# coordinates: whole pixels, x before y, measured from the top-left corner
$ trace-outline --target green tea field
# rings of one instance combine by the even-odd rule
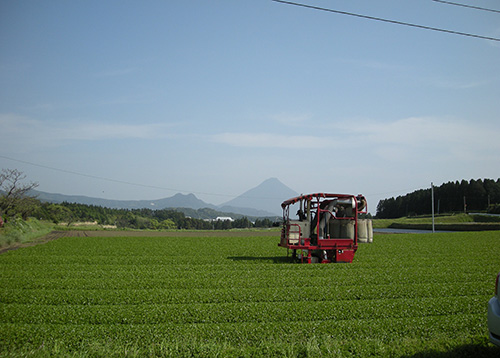
[[[0,255],[0,356],[108,356],[125,357],[183,356],[342,357],[388,356],[393,357],[499,357],[500,349],[488,343],[486,314],[488,301],[493,295],[495,277],[500,268],[500,232],[488,232],[376,235],[373,244],[361,244],[352,264],[295,264],[288,261],[286,249],[277,247],[279,233],[262,235],[257,232],[241,234],[237,232],[222,235],[200,232],[192,235],[139,237],[129,233],[118,237],[63,237],[45,244],[7,252]]]

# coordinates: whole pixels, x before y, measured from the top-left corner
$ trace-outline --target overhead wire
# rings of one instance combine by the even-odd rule
[[[289,1],[279,0],[270,0],[275,2],[307,8],[334,13],[356,17],[366,19],[384,22],[394,24],[412,27],[422,29],[441,32],[451,34],[475,38],[494,41],[500,42],[500,38],[486,36],[474,34],[439,28],[423,25],[416,24],[383,18],[360,14],[338,10],[299,3]]]
[[[194,191],[158,186],[151,185],[132,182],[110,178],[92,175],[74,171],[63,169],[53,167],[22,160],[17,159],[2,155],[0,157],[5,159],[42,168],[65,173],[89,178],[105,181],[145,188],[164,190],[183,193],[190,193],[200,195],[204,195],[221,197],[232,198],[240,198],[263,199],[267,200],[272,199],[281,199],[283,198],[263,197],[223,194],[206,192]]]
[[[97,176],[69,170],[57,168],[49,166],[26,161],[13,158],[2,155],[0,155],[0,158],[8,159],[9,160],[30,165],[38,167],[52,170],[69,174],[100,180],[105,181],[134,186],[148,188],[164,190],[178,192],[189,192],[190,191],[173,188],[164,187],[137,183],[121,180],[116,179]],[[232,197],[237,197],[234,195],[229,195],[212,193],[200,192],[192,192],[191,193],[195,194],[199,194],[215,196]]]
[[[487,8],[470,5],[459,3],[452,2],[448,1],[438,0],[432,0],[432,1],[450,5],[458,6],[468,8],[485,11],[497,13],[500,13],[500,10],[498,10]]]
[[[248,196],[223,194],[192,191],[150,185],[137,183],[92,175],[83,173],[54,167],[17,159],[2,155],[0,155],[1,158],[29,165],[51,170],[74,175],[105,181],[134,186],[155,189],[165,190],[177,192],[189,192],[194,194],[234,198],[238,197],[239,198],[264,199],[268,200],[271,199],[278,199],[282,200],[284,198],[260,197]],[[370,197],[389,194],[399,193],[411,190],[415,191],[423,188],[412,188],[410,189],[403,189],[380,193],[371,193],[365,194],[366,197]]]

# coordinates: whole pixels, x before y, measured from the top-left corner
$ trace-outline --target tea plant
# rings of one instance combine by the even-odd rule
[[[379,356],[424,355],[440,352],[455,356],[470,355],[495,356],[500,352],[487,344],[486,303],[492,295],[495,275],[500,269],[500,232],[421,235],[377,235],[373,244],[361,245],[352,264],[300,265],[286,259],[286,250],[277,247],[278,237],[206,237],[184,238],[160,237],[66,238],[0,255],[0,355],[197,356]]]

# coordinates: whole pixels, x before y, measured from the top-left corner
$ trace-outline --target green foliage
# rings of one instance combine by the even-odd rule
[[[500,222],[500,216],[482,215],[471,215],[475,223],[476,222],[492,223],[496,223]]]
[[[25,183],[26,175],[15,169],[2,169],[0,173],[0,215],[6,221],[17,216],[27,219],[36,209],[39,203],[36,199],[28,195],[30,191],[39,185],[36,183]]]
[[[169,230],[176,229],[177,227],[174,221],[170,219],[165,219],[158,224],[158,229],[165,230]]]
[[[51,203],[45,203],[40,206],[34,214],[36,217],[43,218],[47,220],[51,221],[56,224],[63,222],[69,223],[73,221],[75,216],[71,210],[65,206]]]
[[[491,204],[488,208],[488,213],[495,214],[500,214],[500,204]]]
[[[491,179],[477,180],[472,179],[468,182],[464,180],[460,182],[449,182],[434,188],[435,212],[440,213],[466,212],[477,211],[484,211],[488,210],[489,206],[500,203],[500,178],[495,181]],[[431,190],[430,188],[415,191],[406,195],[381,200],[378,204],[376,217],[381,219],[402,217],[409,216],[427,215],[432,213]]]
[[[217,221],[213,222],[209,220],[192,217],[187,217],[183,212],[172,209],[163,209],[159,210],[145,209],[136,209],[130,210],[105,208],[97,206],[73,203],[63,203],[59,204],[47,203],[43,203],[35,213],[35,216],[55,223],[86,222],[96,222],[101,225],[115,225],[119,228],[142,229],[154,230],[158,229],[165,230],[175,229],[198,230],[208,230],[213,229],[226,230],[234,228],[269,227],[273,226],[274,222],[267,218],[257,220],[254,225],[247,217],[241,216],[233,222],[229,221]],[[193,212],[199,212],[198,216],[204,216],[211,215],[219,213],[213,210],[204,208]]]
[[[246,217],[242,217],[244,218],[237,219],[232,223],[232,227],[235,228],[249,228],[253,227],[253,223]]]
[[[0,356],[40,355],[85,356],[259,356],[263,357],[334,356],[476,356],[495,357],[499,349],[488,346],[485,305],[492,294],[500,253],[500,232],[474,233],[411,235],[377,235],[373,244],[360,246],[353,264],[305,265],[293,264],[286,257],[286,251],[276,245],[279,237],[190,237],[106,237],[63,238],[47,244],[0,255]]]
[[[106,208],[93,205],[88,205],[73,203],[43,203],[28,195],[29,191],[38,185],[34,183],[24,184],[25,174],[16,170],[3,169],[0,174],[0,226],[5,221],[12,220],[17,216],[26,220],[30,215],[43,220],[47,220],[57,224],[62,223],[70,224],[74,222],[95,222],[101,225],[115,225],[120,228],[127,228],[143,230],[155,230],[160,229],[164,230],[177,229],[197,230],[243,228],[249,228],[255,226],[248,218],[238,215],[235,222],[228,221],[212,223],[209,219],[220,216],[220,213],[212,209],[206,208],[196,210],[184,208],[178,210],[168,209],[159,210],[143,209],[126,210]],[[272,227],[272,223],[265,219],[258,222],[255,227]]]
[[[0,247],[12,246],[14,244],[29,242],[36,238],[44,235],[48,233],[53,229],[53,225],[30,217],[27,221],[20,218],[15,218],[6,223],[4,227],[0,229]]]
[[[274,226],[276,224],[271,219],[267,218],[259,219],[258,217],[255,222],[254,227],[261,228],[269,228]]]

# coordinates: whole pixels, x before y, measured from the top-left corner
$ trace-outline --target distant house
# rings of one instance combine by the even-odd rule
[[[235,220],[230,217],[218,217],[213,221],[231,221],[231,222]]]

